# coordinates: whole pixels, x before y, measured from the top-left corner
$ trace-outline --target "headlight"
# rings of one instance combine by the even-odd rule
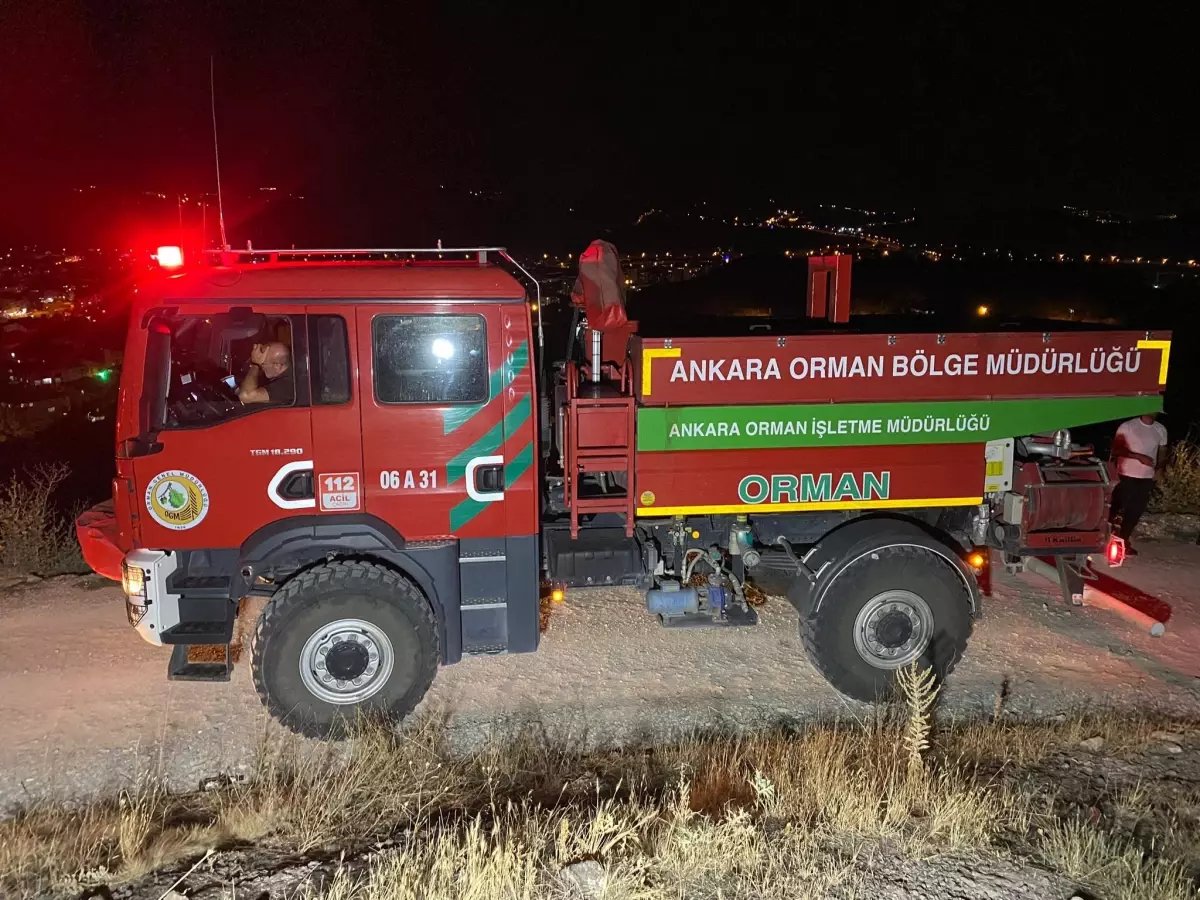
[[[122,568],[122,582],[124,593],[129,597],[145,598],[145,571],[137,566],[133,566],[123,563]]]
[[[132,626],[137,627],[148,611],[148,606],[132,602],[128,597],[125,602],[128,622]]]

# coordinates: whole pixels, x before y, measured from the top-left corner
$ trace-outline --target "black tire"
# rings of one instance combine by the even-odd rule
[[[387,567],[370,562],[336,561],[305,570],[288,581],[266,606],[259,619],[253,643],[252,666],[254,685],[270,714],[292,730],[310,737],[343,738],[357,719],[398,721],[411,712],[425,695],[435,675],[440,657],[438,626],[427,599],[409,579]],[[330,703],[308,689],[301,674],[301,656],[307,640],[324,626],[342,619],[359,619],[385,634],[392,652],[392,670],[373,695],[355,704]]]
[[[871,663],[855,645],[856,617],[873,599],[889,591],[908,591],[924,600],[932,617],[932,636],[916,663],[932,669],[940,680],[949,675],[964,652],[972,630],[971,593],[961,574],[944,558],[927,547],[905,544],[883,547],[852,555],[849,563],[836,572],[801,609],[801,634],[805,648],[813,664],[834,687],[847,696],[869,702],[886,700],[895,693],[897,669]]]

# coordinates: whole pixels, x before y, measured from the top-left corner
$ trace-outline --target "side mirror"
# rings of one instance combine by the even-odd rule
[[[171,358],[170,354],[171,336],[165,325],[158,326],[152,325],[148,332],[147,339],[145,376],[143,380],[142,394],[139,400],[139,409],[142,428],[147,432],[156,432],[162,428],[165,422],[167,398],[170,381]]]

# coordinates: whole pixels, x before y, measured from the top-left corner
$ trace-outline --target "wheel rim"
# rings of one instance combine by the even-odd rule
[[[385,685],[393,671],[394,655],[390,638],[377,626],[361,619],[341,619],[324,625],[312,634],[305,643],[300,653],[300,671],[304,685],[315,697],[334,705],[350,705],[360,703],[371,697]]]
[[[859,655],[872,666],[883,669],[897,669],[909,664],[920,657],[928,647],[933,633],[933,614],[925,600],[917,594],[903,590],[890,590],[879,594],[866,603],[858,613],[854,627],[854,642]]]

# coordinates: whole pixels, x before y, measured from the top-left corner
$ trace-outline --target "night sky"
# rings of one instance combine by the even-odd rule
[[[605,221],[626,221],[643,209],[707,201],[730,208],[766,201],[960,209],[1071,204],[1133,210],[1190,210],[1200,206],[1200,163],[1194,138],[1198,90],[1194,23],[1142,4],[1112,18],[1078,5],[1050,17],[999,4],[986,14],[922,3],[922,14],[841,4],[801,4],[791,13],[749,12],[753,3],[619,6],[523,3],[298,3],[40,2],[0,0],[0,238],[67,241],[135,227],[136,215],[81,201],[78,189],[127,193],[213,190],[208,57],[215,56],[222,161],[231,237],[252,228],[267,186],[306,198],[289,212],[289,229],[296,244],[418,241],[438,235],[485,241],[512,234],[533,241],[571,221],[581,232]]]

